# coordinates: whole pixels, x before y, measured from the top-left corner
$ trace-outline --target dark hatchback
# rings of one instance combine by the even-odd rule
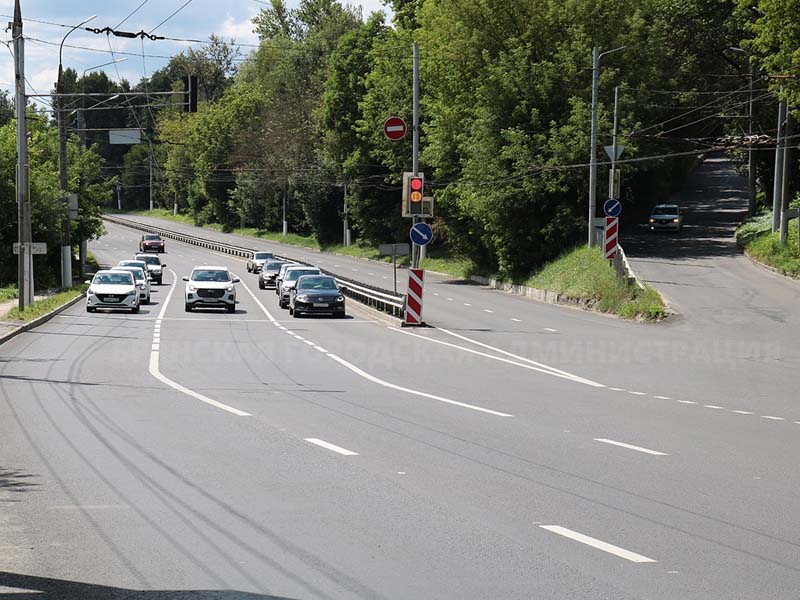
[[[323,275],[305,275],[298,278],[297,284],[291,291],[289,302],[289,312],[293,317],[298,318],[305,314],[329,314],[341,318],[345,318],[345,298],[342,293],[345,289],[338,286],[334,277]]]
[[[289,261],[271,260],[265,263],[259,272],[258,284],[260,289],[265,289],[268,287],[276,285],[276,279],[282,265],[286,264]]]

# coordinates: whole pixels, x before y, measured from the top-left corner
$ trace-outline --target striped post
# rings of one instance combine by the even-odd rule
[[[408,325],[422,325],[422,305],[424,282],[424,270],[420,269],[410,268],[409,273],[408,288],[406,301],[405,318],[404,324]]]
[[[617,255],[618,237],[618,217],[605,217],[604,238],[604,254],[606,259],[612,259]]]

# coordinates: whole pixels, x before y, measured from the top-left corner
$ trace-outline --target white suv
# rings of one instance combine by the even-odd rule
[[[236,298],[236,289],[235,284],[241,280],[233,276],[226,267],[218,266],[196,266],[189,277],[181,278],[186,282],[185,289],[185,311],[189,312],[199,307],[223,307],[230,313],[235,312]]]

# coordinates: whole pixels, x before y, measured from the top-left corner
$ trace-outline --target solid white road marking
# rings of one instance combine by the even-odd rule
[[[357,456],[360,454],[335,445],[317,438],[304,438],[304,440],[310,443],[332,451],[345,456]]]
[[[535,366],[568,379],[594,387],[598,387],[603,388],[605,385],[544,364],[478,341],[443,328],[439,328],[438,330],[452,336],[482,347],[484,347],[493,351],[515,359]],[[469,349],[459,346],[455,346],[467,350]]]
[[[304,343],[308,345],[315,346],[315,343],[309,340],[304,340]]]
[[[387,388],[435,400],[441,402],[497,416],[506,417],[511,417],[513,415],[449,399],[389,383],[365,372],[354,365],[334,354],[328,353],[327,355],[360,376],[372,382]]]
[[[514,322],[521,322],[521,320],[516,318],[512,318],[510,319]]]
[[[653,450],[638,446],[632,445],[617,441],[603,438],[594,438],[594,442],[595,441],[612,445],[618,446],[624,448],[641,452],[657,456],[668,456],[668,454],[663,452]]]
[[[624,392],[628,390],[626,390],[622,388],[612,387],[611,387],[607,389],[614,391]]]
[[[725,407],[716,405],[703,405],[704,407],[712,409],[717,409],[724,410]]]
[[[552,328],[546,327],[545,326],[544,330],[550,332],[557,332],[557,330]]]
[[[732,412],[737,414],[750,415],[755,414],[751,411],[738,410],[734,410],[730,412]]]
[[[772,420],[785,420],[785,418],[781,417],[772,416],[766,415],[762,415],[761,418]]]
[[[328,351],[322,347],[317,345],[315,345],[314,348],[319,351],[323,353],[328,353]]]
[[[488,313],[492,313],[495,311],[488,309],[484,309],[483,308],[484,312]]]
[[[657,561],[647,557],[624,549],[619,547],[585,535],[580,533],[560,526],[548,525],[540,525],[540,527],[551,532],[595,548],[636,563],[656,563]]]
[[[153,344],[153,348],[150,355],[149,367],[149,371],[153,377],[172,388],[180,392],[203,402],[239,416],[251,416],[250,413],[245,412],[225,404],[193,391],[168,378],[161,373],[159,367],[159,357],[158,344]],[[160,322],[163,318],[171,298],[175,290],[177,281],[177,276],[175,272],[170,270],[173,276],[173,283],[161,309],[157,318],[157,322]]]

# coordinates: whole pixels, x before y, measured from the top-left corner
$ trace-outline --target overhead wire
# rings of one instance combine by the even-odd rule
[[[183,4],[160,23],[148,32],[151,34],[158,29],[163,25],[170,20],[180,12],[194,0],[185,0],[187,1]]]
[[[144,0],[130,13],[119,23],[113,29],[117,29],[123,24],[140,10],[143,6],[149,2],[149,0]]]

